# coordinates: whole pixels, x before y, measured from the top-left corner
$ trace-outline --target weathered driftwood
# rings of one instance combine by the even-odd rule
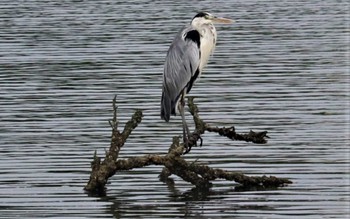
[[[202,146],[202,140],[201,136],[205,131],[218,133],[219,135],[228,137],[229,139],[257,143],[266,144],[267,132],[255,132],[251,131],[246,134],[237,134],[234,127],[226,128],[213,127],[201,120],[198,114],[198,108],[194,103],[192,98],[188,98],[188,103],[189,109],[193,117],[196,127],[189,137],[188,147],[186,148],[179,141],[179,137],[174,137],[171,145],[166,155],[148,155],[124,159],[118,159],[119,152],[123,146],[131,132],[135,129],[142,119],[142,111],[137,110],[132,117],[126,124],[122,133],[118,129],[116,98],[114,98],[113,103],[114,114],[113,118],[110,122],[112,129],[111,143],[109,148],[103,161],[95,154],[91,165],[92,171],[88,182],[84,189],[89,192],[99,194],[104,192],[106,184],[109,178],[119,171],[123,171],[143,167],[150,165],[160,165],[165,166],[159,176],[161,180],[166,181],[170,175],[174,174],[189,182],[197,187],[202,187],[207,188],[211,185],[211,181],[219,178],[231,181],[235,181],[245,187],[276,187],[291,183],[288,179],[275,177],[271,176],[251,177],[239,172],[233,172],[215,168],[204,165],[186,161],[183,155],[189,152],[192,146],[197,146],[197,142],[200,140]]]

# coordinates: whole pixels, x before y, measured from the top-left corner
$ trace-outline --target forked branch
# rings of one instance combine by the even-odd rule
[[[127,159],[118,159],[119,153],[131,133],[138,125],[142,120],[142,111],[136,110],[133,116],[126,124],[122,133],[118,129],[117,111],[116,102],[116,97],[113,100],[113,117],[110,123],[112,130],[111,143],[103,161],[99,158],[95,152],[93,160],[90,165],[92,169],[89,180],[84,189],[89,192],[100,194],[104,192],[106,184],[109,178],[119,171],[123,171],[153,165],[160,165],[164,166],[163,170],[160,174],[160,179],[166,181],[170,175],[174,174],[189,182],[197,187],[209,187],[212,181],[219,178],[238,183],[244,186],[276,187],[291,183],[288,179],[271,176],[260,176],[251,177],[239,172],[232,172],[210,167],[209,166],[186,161],[184,158],[185,146],[179,142],[179,137],[174,137],[172,142],[166,155],[157,155],[157,154],[134,157]],[[195,123],[195,130],[190,134],[188,143],[190,147],[196,146],[199,139],[202,145],[202,136],[206,131],[211,132],[215,132],[232,140],[244,141],[263,144],[266,143],[267,132],[255,132],[251,131],[246,134],[237,134],[234,127],[226,128],[213,127],[199,118],[197,106],[193,103],[193,98],[189,98],[188,105]]]

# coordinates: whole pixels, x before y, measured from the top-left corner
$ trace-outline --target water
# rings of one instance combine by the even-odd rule
[[[346,218],[349,214],[350,167],[349,150],[349,4],[344,1],[229,1],[203,1],[199,2],[177,1],[55,1],[5,1],[0,4],[0,218],[134,218],[181,217],[212,218],[216,217],[261,218]],[[190,185],[175,177],[175,187],[168,186],[157,179],[162,167],[153,166],[117,174],[109,180],[106,197],[91,197],[82,190],[89,177],[91,160],[95,149],[101,157],[109,144],[110,130],[108,122],[112,115],[111,101],[117,95],[120,125],[124,124],[137,107],[144,110],[144,121],[134,132],[121,152],[121,158],[151,153],[166,153],[172,137],[181,134],[181,120],[177,117],[167,124],[159,119],[159,109],[163,63],[167,49],[176,32],[200,10],[209,10],[218,15],[236,19],[235,25],[218,25],[218,46],[201,79],[191,91],[200,110],[201,117],[206,121],[219,126],[235,125],[238,132],[267,130],[271,139],[264,145],[230,141],[210,133],[203,135],[204,147],[193,149],[186,159],[233,171],[242,171],[249,175],[273,175],[291,179],[294,184],[274,190],[241,190],[234,182],[216,181],[208,194],[197,193]]]

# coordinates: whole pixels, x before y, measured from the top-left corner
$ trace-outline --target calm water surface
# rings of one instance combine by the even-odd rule
[[[349,152],[349,4],[345,1],[329,1],[313,0],[305,2],[293,1],[195,1],[75,1],[3,0],[0,6],[0,218],[136,218],[179,217],[214,218],[218,217],[243,218],[348,218],[350,205]],[[193,150],[187,159],[233,171],[241,171],[250,175],[271,175],[290,178],[295,184],[274,190],[257,191],[240,189],[234,182],[216,181],[208,194],[197,193],[190,185],[175,177],[175,187],[168,186],[157,179],[161,167],[154,166],[118,174],[111,178],[106,197],[91,197],[84,193],[83,188],[89,177],[91,159],[95,149],[101,157],[109,144],[110,130],[108,122],[112,115],[111,100],[117,94],[121,126],[137,108],[144,109],[144,120],[131,137],[121,152],[121,158],[151,153],[166,153],[173,135],[181,135],[181,123],[178,117],[167,124],[159,119],[159,107],[164,57],[174,34],[200,10],[208,10],[218,15],[232,18],[237,21],[234,25],[217,26],[219,36],[216,51],[202,77],[191,92],[199,106],[201,117],[214,125],[225,126],[235,125],[238,132],[267,130],[271,138],[266,145],[230,141],[210,133],[204,135],[204,146]]]

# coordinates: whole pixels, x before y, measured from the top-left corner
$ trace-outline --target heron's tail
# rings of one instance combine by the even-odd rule
[[[169,122],[171,113],[172,111],[172,103],[171,98],[167,97],[167,96],[163,91],[162,95],[161,104],[161,119],[163,119],[167,122]]]

